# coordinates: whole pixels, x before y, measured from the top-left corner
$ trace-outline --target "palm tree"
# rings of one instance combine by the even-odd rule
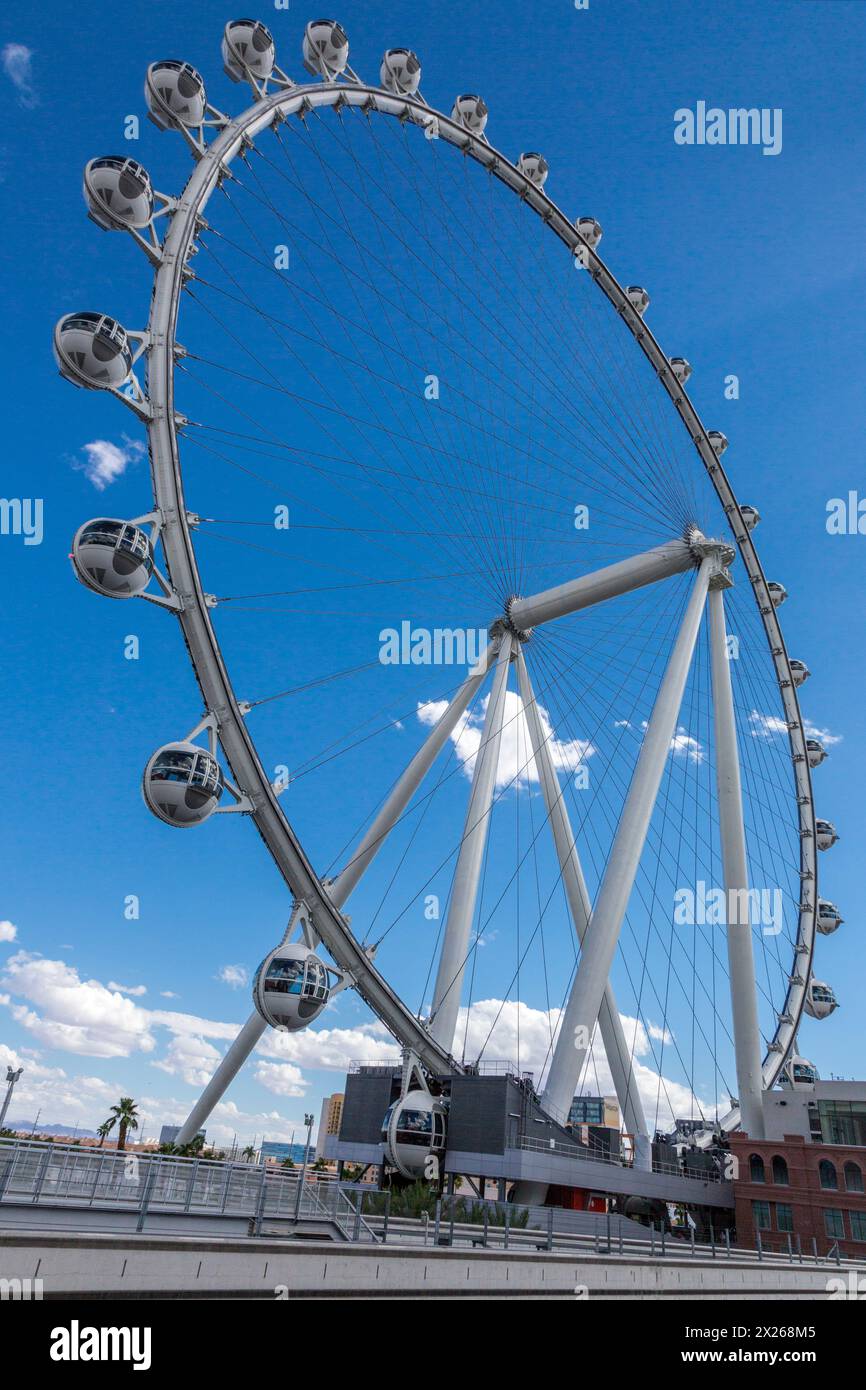
[[[104,1123],[109,1125],[109,1131],[117,1122],[118,1126],[118,1134],[117,1151],[125,1151],[125,1144],[128,1131],[133,1131],[139,1128],[138,1112],[133,1097],[121,1097],[118,1104],[111,1107],[109,1119]]]
[[[253,1145],[249,1144],[242,1151],[242,1156],[249,1161],[253,1161],[256,1156],[256,1151]]]
[[[98,1127],[97,1132],[100,1140],[99,1147],[103,1147],[106,1138],[114,1126],[115,1122],[115,1118],[109,1118]]]

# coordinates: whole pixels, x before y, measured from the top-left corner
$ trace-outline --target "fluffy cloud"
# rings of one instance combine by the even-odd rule
[[[125,437],[122,446],[103,440],[96,440],[83,445],[84,460],[74,464],[100,492],[110,484],[122,476],[130,465],[138,460],[146,452],[142,443]]]
[[[238,988],[246,986],[248,982],[248,973],[245,967],[241,965],[230,965],[225,966],[220,969],[216,977],[220,982],[228,985],[232,988]]]
[[[519,1055],[521,1071],[531,1071],[536,1087],[541,1088],[559,1026],[560,1010],[536,1010],[521,1002],[487,999],[473,1004],[469,1010],[461,1007],[456,1032],[459,1048],[463,1051],[463,1038],[467,1058],[476,1057],[483,1051],[483,1058],[492,1061],[502,1059],[515,1062]],[[639,1020],[627,1015],[620,1015],[625,1038],[633,1057],[633,1070],[649,1126],[669,1127],[675,1118],[714,1113],[715,1099],[696,1097],[689,1087],[659,1074],[653,1063],[652,1039],[659,1042],[662,1029],[650,1023],[649,1029]],[[596,1093],[614,1094],[613,1079],[600,1038],[596,1032],[584,1073],[584,1088]],[[718,1098],[720,1110],[728,1108],[728,1096]],[[673,1041],[668,1031],[666,1041]]]
[[[24,45],[16,42],[9,42],[3,48],[0,57],[4,71],[17,91],[20,104],[26,108],[33,109],[38,103],[38,98],[33,83],[33,51]]]
[[[777,735],[788,735],[788,724],[780,717],[761,713],[755,708],[749,714],[749,721],[752,726],[751,732],[753,737],[767,739]],[[828,729],[818,727],[808,719],[804,721],[805,736],[817,739],[827,747],[840,743],[843,736],[834,734]]]
[[[5,942],[10,943],[15,941],[17,937],[17,928],[10,920],[0,920],[0,942]]]
[[[9,993],[0,994],[0,1005],[8,1007],[19,1024],[42,1046],[105,1059],[155,1052],[160,1029],[170,1034],[164,1051],[150,1060],[154,1068],[199,1090],[210,1078],[227,1044],[236,1037],[240,1025],[169,1010],[147,1010],[123,993],[94,980],[84,980],[67,964],[18,951],[7,963],[1,982]],[[306,1070],[346,1071],[356,1062],[396,1062],[398,1045],[380,1020],[347,1027],[324,1027],[288,1033],[267,1029],[254,1051],[252,1078],[277,1097],[299,1098],[307,1094]],[[521,1002],[486,999],[460,1010],[457,1028],[458,1047],[468,1056],[517,1061],[542,1084],[560,1021],[559,1009],[539,1010]],[[110,1085],[97,1077],[68,1076],[64,1070],[45,1066],[31,1049],[16,1098],[16,1111],[24,1116],[41,1108],[46,1120],[95,1127],[123,1092],[123,1079],[117,1076]],[[657,1024],[622,1015],[622,1022],[649,1123],[665,1126],[674,1118],[700,1113],[701,1106],[688,1087],[657,1073],[652,1044],[672,1042],[671,1034]],[[209,1137],[221,1143],[230,1141],[233,1133],[286,1139],[299,1122],[285,1121],[273,1111],[247,1116],[225,1101],[208,1127]],[[149,1128],[185,1119],[190,1099],[142,1101],[142,1116]],[[614,1088],[601,1041],[596,1038],[585,1073],[587,1087],[610,1094]],[[0,1060],[19,1065],[18,1054],[0,1045]],[[704,1113],[712,1111],[714,1100],[702,1097]]]
[[[82,980],[74,968],[62,962],[45,959],[20,950],[6,961],[2,983],[15,996],[26,998],[39,1012],[22,1005],[11,1005],[13,1017],[44,1045],[91,1056],[108,1057],[127,1056],[136,1051],[150,1052],[155,1046],[147,1013],[119,992],[108,988],[96,980]]]
[[[163,1058],[153,1061],[153,1066],[171,1075],[179,1075],[183,1081],[192,1086],[203,1087],[208,1082],[220,1057],[220,1051],[199,1034],[181,1034],[173,1038]]]
[[[539,775],[531,749],[530,736],[521,696],[516,691],[506,691],[504,717],[496,780],[497,787],[512,785],[516,787],[539,783]],[[591,743],[583,739],[561,740],[556,737],[547,710],[538,703],[539,720],[555,767],[572,774],[596,752]],[[491,696],[487,695],[478,710],[469,713],[450,735],[465,775],[471,778],[482,739],[484,719]],[[418,704],[417,717],[422,724],[433,727],[447,707],[446,701],[433,701]]]
[[[0,1043],[0,1069],[23,1067],[23,1075],[15,1086],[9,1119],[33,1119],[38,1111],[48,1123],[78,1124],[84,1128],[93,1128],[104,1119],[111,1104],[115,1103],[120,1093],[116,1085],[111,1085],[99,1077],[85,1074],[70,1076],[61,1068],[44,1066],[30,1049],[14,1050]]]
[[[304,1080],[302,1073],[298,1067],[290,1063],[280,1063],[257,1061],[255,1079],[268,1090],[277,1095],[292,1097],[304,1096],[308,1083]]]
[[[107,985],[107,989],[135,997],[139,997],[147,994],[147,989],[145,985],[127,986],[110,980]]]
[[[680,756],[696,763],[702,763],[704,756],[704,750],[699,741],[691,737],[681,725],[671,740],[670,746],[674,756]]]
[[[345,1071],[355,1062],[361,1060],[366,1062],[389,1061],[396,1055],[397,1044],[384,1025],[377,1021],[350,1028],[335,1028],[305,1029],[289,1034],[270,1029],[264,1034],[257,1050],[261,1054],[272,1059],[290,1061],[308,1067],[328,1070]]]

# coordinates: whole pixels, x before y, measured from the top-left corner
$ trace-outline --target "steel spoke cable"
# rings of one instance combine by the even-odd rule
[[[431,269],[421,259],[415,251],[413,246],[409,242],[401,241],[404,248],[417,259],[424,269]],[[410,286],[404,282],[400,281],[400,285],[403,291],[413,296],[417,299],[418,295],[418,290],[417,285],[413,286]],[[563,397],[560,403],[563,409],[570,410],[574,410],[567,398]],[[330,214],[318,204],[314,202],[314,205],[319,213],[326,217],[330,217]],[[387,272],[391,273],[391,268],[387,263],[380,266],[381,269]],[[272,163],[262,151],[259,151],[265,161],[271,164]],[[639,473],[635,475],[643,483],[645,483],[645,479]],[[296,187],[296,191],[302,191],[298,185],[293,185]],[[432,309],[431,305],[425,303],[426,308]],[[504,337],[502,341],[506,342],[506,346],[508,346],[506,339]],[[377,258],[373,255],[373,259],[378,262]],[[600,460],[601,466],[605,466]],[[278,133],[278,139],[280,138],[279,131]],[[275,169],[277,167],[272,165]],[[332,221],[336,219],[331,218]]]

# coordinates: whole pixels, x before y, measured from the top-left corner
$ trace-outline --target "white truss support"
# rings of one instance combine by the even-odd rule
[[[513,638],[506,632],[499,646],[492,690],[489,699],[481,741],[476,759],[464,831],[457,862],[436,979],[429,1031],[437,1042],[448,1050],[452,1050],[477,899],[485,847],[489,829],[501,738],[509,664],[512,658]]]
[[[718,550],[710,551],[701,562],[686,613],[665,673],[644,738],[585,939],[576,975],[564,1014],[541,1104],[555,1113],[567,1113],[582,1072],[612,966],[623,921],[630,900],[652,814],[676,729],[684,690],[703,613],[710,577],[719,567]]]
[[[697,565],[700,556],[695,547],[705,539],[696,530],[689,539],[675,539],[651,550],[582,576],[530,597],[512,599],[508,612],[512,626],[519,631],[527,632],[533,627],[683,572]]]
[[[720,834],[727,914],[727,941],[733,1029],[741,1128],[756,1140],[764,1137],[761,1046],[758,1019],[747,860],[740,770],[725,616],[723,587],[710,586],[709,601],[711,664],[714,718],[716,774]]]
[[[566,802],[553,761],[549,739],[544,735],[537,703],[521,648],[516,659],[519,687],[530,736],[530,741],[542,789],[549,824],[552,832],[570,912],[578,941],[582,945],[591,913],[591,903],[570,821]],[[628,1047],[610,983],[605,988],[599,1015],[599,1024],[603,1045],[611,1072],[626,1132],[633,1137],[636,1167],[651,1170],[651,1143]]]
[[[385,839],[401,816],[482,683],[496,654],[496,647],[491,643],[475,667],[470,672],[424,743],[414,756],[389,794],[346,867],[327,887],[332,901],[341,907],[383,844]]]

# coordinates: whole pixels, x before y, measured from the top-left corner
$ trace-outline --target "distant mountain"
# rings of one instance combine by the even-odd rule
[[[40,1119],[35,1134],[40,1135],[45,1134],[71,1136],[78,1138],[98,1138],[96,1132],[87,1129],[70,1127],[66,1125],[47,1122]],[[4,1127],[14,1130],[28,1133],[33,1130],[34,1122],[32,1118],[28,1120],[12,1118],[4,1121]]]

